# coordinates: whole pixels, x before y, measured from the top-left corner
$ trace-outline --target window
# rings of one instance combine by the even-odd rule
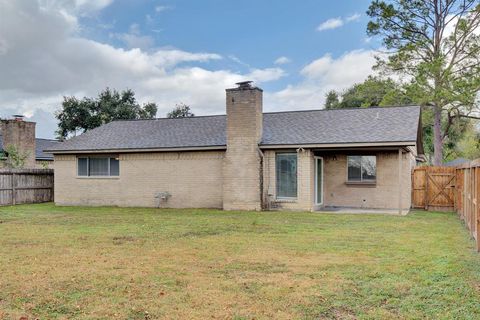
[[[347,156],[348,168],[348,175],[347,182],[376,182],[376,156]]]
[[[279,198],[297,198],[297,153],[277,153],[276,156],[276,196]]]
[[[84,157],[82,158],[78,158],[77,163],[77,172],[78,176],[119,176],[119,162],[118,158],[110,157]]]

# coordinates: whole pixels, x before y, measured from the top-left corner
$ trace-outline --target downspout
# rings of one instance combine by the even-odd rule
[[[264,174],[265,170],[264,161],[264,154],[258,145],[257,146],[257,150],[260,156],[260,171],[259,175],[260,181],[260,193],[261,207],[262,209],[266,208],[265,204],[264,185]]]
[[[398,193],[399,215],[402,215],[402,150],[403,149],[399,148],[398,155]]]

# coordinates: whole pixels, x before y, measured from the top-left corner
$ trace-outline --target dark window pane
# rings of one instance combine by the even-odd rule
[[[88,174],[88,158],[78,158],[77,165],[78,165],[77,172],[78,176],[87,176]]]
[[[109,174],[109,158],[89,158],[89,175],[92,176],[108,176]]]
[[[110,158],[110,175],[113,176],[119,176],[119,160],[114,158]]]
[[[295,198],[297,195],[297,154],[277,154],[276,159],[276,181],[277,197],[284,197]]]
[[[348,181],[361,181],[361,156],[349,156],[347,157],[348,167]]]
[[[316,203],[321,203],[323,202],[322,195],[323,192],[322,187],[322,182],[323,176],[322,178],[323,171],[322,173],[323,167],[323,160],[319,158],[317,158],[316,161],[317,161],[317,165],[316,170],[317,168],[316,177],[317,181],[316,182]]]
[[[362,181],[375,181],[376,179],[376,157],[374,156],[363,156],[362,159]]]

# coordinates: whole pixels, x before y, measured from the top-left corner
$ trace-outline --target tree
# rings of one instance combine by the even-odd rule
[[[342,95],[341,103],[340,104],[342,108],[353,108],[377,106],[400,105],[412,104],[412,100],[407,95],[401,85],[389,78],[385,79],[370,76],[362,83],[356,84],[345,91]]]
[[[324,104],[325,109],[335,109],[339,107],[339,103],[340,103],[338,94],[335,90],[331,90],[326,94],[326,98],[325,105]]]
[[[28,158],[29,154],[28,152],[23,152],[19,150],[13,145],[8,145],[5,149],[7,167],[15,169],[20,169],[24,167],[25,165],[26,159]]]
[[[449,135],[456,125],[461,125],[461,118],[471,117],[478,108],[478,93],[480,89],[480,38],[478,34],[480,22],[480,5],[477,0],[393,0],[387,1],[373,0],[367,12],[371,19],[367,28],[368,35],[381,37],[387,54],[377,56],[377,68],[388,73],[394,73],[411,78],[411,91],[419,102],[430,109],[433,115],[433,127],[434,165],[442,164],[444,143],[449,140]]]
[[[446,160],[453,160],[456,158],[461,157],[469,159],[475,159],[480,158],[480,130],[478,121],[472,120],[468,120],[466,125],[464,126],[464,130],[463,134],[458,141],[455,146],[456,147],[446,154]]]
[[[183,103],[179,103],[181,104],[176,104],[174,109],[167,114],[167,118],[181,118],[192,117],[196,116],[191,112],[190,106],[187,105]]]
[[[56,118],[59,120],[57,134],[59,138],[64,139],[71,135],[75,135],[79,132],[84,132],[100,126],[103,124],[116,120],[145,119],[150,119],[155,118],[157,111],[157,107],[155,103],[147,103],[142,106],[139,105],[135,98],[135,93],[130,89],[120,92],[107,88],[99,94],[97,98],[92,98],[84,97],[81,101],[74,97],[64,97],[62,104],[62,109],[56,113]]]
[[[369,76],[364,82],[355,84],[351,87],[346,89],[339,98],[338,92],[333,91],[327,92],[325,107],[327,109],[350,108],[362,108],[376,106],[403,105],[412,104],[413,100],[408,95],[405,88],[400,84],[389,78],[385,79],[382,79],[378,77]]]

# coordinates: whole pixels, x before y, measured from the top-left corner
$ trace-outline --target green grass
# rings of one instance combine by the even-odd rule
[[[0,319],[19,319],[22,315],[34,319],[321,319],[480,319],[480,257],[458,218],[452,213],[415,212],[405,217],[381,215],[343,215],[296,212],[225,212],[213,210],[169,210],[165,209],[56,207],[50,204],[0,207]]]

